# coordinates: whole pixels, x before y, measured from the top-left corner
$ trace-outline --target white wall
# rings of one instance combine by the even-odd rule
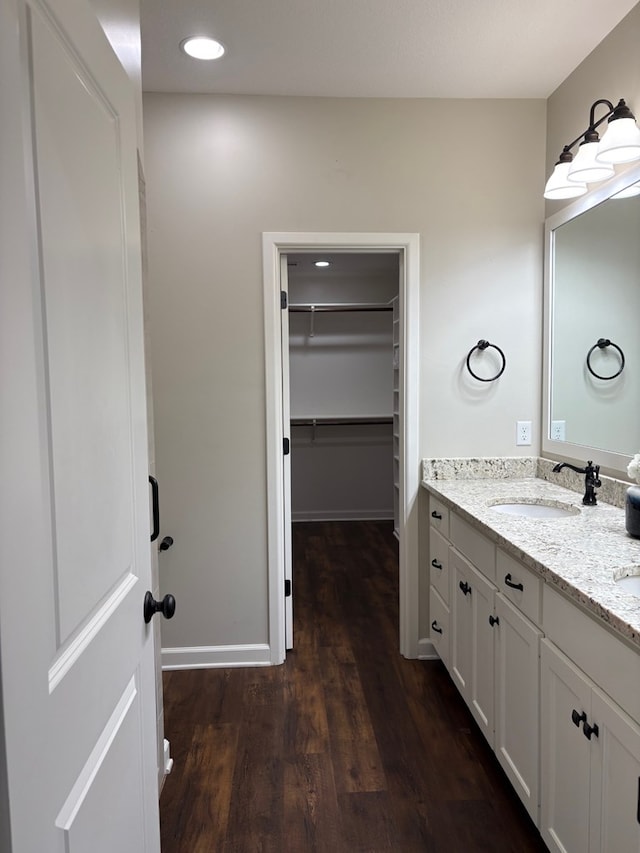
[[[163,646],[220,646],[267,642],[266,491],[261,235],[265,231],[333,231],[420,232],[421,240],[420,452],[415,467],[423,456],[535,453],[539,447],[536,430],[533,447],[515,448],[516,419],[540,420],[540,356],[545,109],[544,101],[479,101],[237,97],[148,94],[144,99],[157,468],[163,485],[163,514],[176,542],[163,565],[163,589],[175,593],[179,605],[175,619],[163,625]],[[508,367],[498,384],[470,382],[462,371],[467,352],[482,337],[504,348]]]

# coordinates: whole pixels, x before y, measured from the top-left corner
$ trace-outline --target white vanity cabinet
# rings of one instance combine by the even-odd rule
[[[450,596],[449,551],[449,510],[432,496],[429,503],[430,530],[429,535],[429,575],[430,639],[437,653],[448,669],[450,665],[451,638],[450,633]]]
[[[495,738],[494,749],[499,762],[534,822],[538,825],[539,793],[539,643],[543,632],[529,620],[500,593],[496,595],[494,631],[495,639]]]
[[[544,596],[549,605],[550,631],[555,642],[545,638],[541,644],[541,833],[550,850],[560,853],[638,853],[640,849],[640,727],[616,699],[625,704],[635,715],[640,701],[640,657],[572,605],[550,591]],[[592,674],[611,691],[609,696],[597,685]],[[566,646],[571,658],[560,649],[556,643]]]
[[[450,673],[489,744],[494,746],[494,632],[489,619],[493,618],[496,587],[452,546],[449,553],[449,563],[451,578],[451,660]]]
[[[432,497],[430,503],[430,577],[431,639],[480,728],[533,819],[538,824],[539,794],[539,658],[541,582],[537,576],[505,553],[453,511],[448,510]],[[444,635],[434,634],[434,626],[443,630]]]

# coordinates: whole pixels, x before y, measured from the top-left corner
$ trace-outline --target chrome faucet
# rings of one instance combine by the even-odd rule
[[[597,504],[596,493],[596,489],[602,485],[599,476],[600,465],[593,466],[592,461],[588,460],[584,468],[580,468],[565,462],[558,463],[552,468],[553,472],[558,472],[566,467],[578,473],[585,475],[585,493],[582,500],[583,505],[589,506],[593,506]]]

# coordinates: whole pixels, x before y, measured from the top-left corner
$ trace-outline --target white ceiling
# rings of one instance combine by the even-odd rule
[[[352,97],[527,98],[547,98],[568,75],[622,19],[638,0],[411,0],[146,0],[142,0],[142,36],[143,86],[146,91]],[[179,41],[193,34],[212,34],[226,46],[227,54],[217,62],[197,62],[179,52]]]

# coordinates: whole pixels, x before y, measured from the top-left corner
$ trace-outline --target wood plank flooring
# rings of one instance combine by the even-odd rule
[[[397,545],[389,522],[331,522],[294,525],[295,648],[280,667],[166,672],[164,679],[166,732],[176,763],[161,796],[162,853],[426,853],[540,853],[545,847],[440,662],[406,661],[398,653],[398,576]]]

